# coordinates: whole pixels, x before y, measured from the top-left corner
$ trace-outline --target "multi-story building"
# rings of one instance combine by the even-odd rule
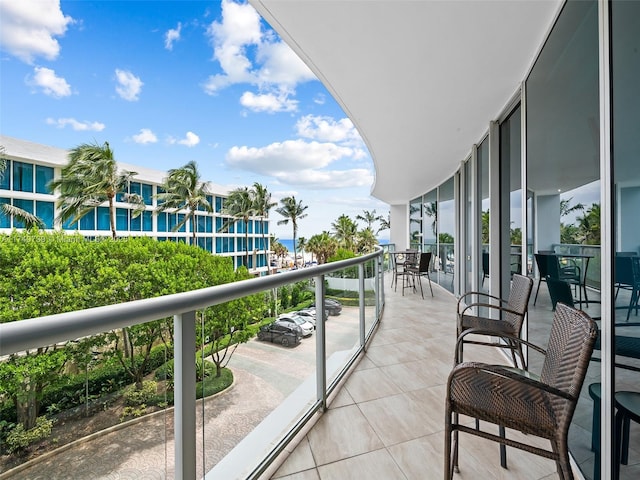
[[[115,222],[118,237],[148,236],[163,241],[191,242],[194,227],[198,246],[214,254],[232,257],[235,268],[244,264],[246,251],[245,225],[242,221],[234,222],[222,213],[224,202],[229,192],[228,188],[208,181],[207,185],[211,194],[208,199],[214,210],[210,213],[203,210],[196,213],[194,223],[190,219],[178,231],[173,228],[184,219],[185,212],[156,212],[157,206],[156,194],[160,192],[167,173],[144,167],[119,163],[119,169],[136,172],[135,178],[130,184],[128,193],[141,195],[146,206],[142,214],[134,217],[132,205],[123,201],[122,194],[116,198]],[[4,148],[3,157],[6,161],[6,169],[0,181],[0,203],[11,204],[39,217],[43,221],[46,230],[60,230],[79,233],[90,238],[111,236],[108,206],[99,206],[76,222],[59,222],[56,203],[57,193],[48,189],[49,182],[60,175],[60,170],[68,162],[68,151],[6,136],[0,136],[0,143]],[[268,270],[269,232],[269,219],[251,218],[247,224],[249,249],[248,269],[254,273],[259,274]],[[25,227],[18,219],[0,213],[0,232],[5,233]]]

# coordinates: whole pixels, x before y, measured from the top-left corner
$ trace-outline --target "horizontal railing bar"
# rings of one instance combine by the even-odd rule
[[[340,270],[366,262],[382,254],[382,249],[378,247],[376,252],[350,259],[290,271],[196,290],[153,298],[133,301],[0,324],[0,357],[23,351],[60,343],[102,333],[111,330],[144,323],[223,303],[246,296]]]

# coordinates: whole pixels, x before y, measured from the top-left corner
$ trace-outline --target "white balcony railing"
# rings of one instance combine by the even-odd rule
[[[195,479],[198,475],[196,471],[196,374],[193,361],[196,354],[196,311],[212,306],[300,281],[312,279],[315,285],[317,319],[324,319],[325,275],[352,267],[357,267],[359,300],[359,339],[349,358],[342,363],[337,374],[327,375],[326,341],[324,321],[318,321],[316,328],[315,398],[310,402],[311,407],[300,415],[282,438],[274,439],[273,448],[249,468],[249,473],[242,473],[247,478],[257,478],[283,450],[287,444],[317,412],[326,409],[327,398],[362,351],[381,317],[384,304],[383,273],[384,267],[384,250],[380,248],[374,253],[351,259],[188,292],[60,314],[0,324],[0,361],[10,355],[37,348],[66,342],[116,329],[133,326],[168,317],[174,317],[174,389],[175,479]],[[371,289],[372,285],[375,293],[375,309],[372,322],[365,323],[365,288]],[[369,262],[374,273],[365,286],[365,266]],[[256,452],[247,452],[245,458],[253,458]],[[200,476],[210,477],[206,472],[199,472]]]

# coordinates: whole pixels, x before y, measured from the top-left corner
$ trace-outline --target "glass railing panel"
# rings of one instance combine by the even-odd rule
[[[365,264],[364,272],[365,284],[365,294],[364,329],[365,337],[368,337],[371,333],[377,322],[377,311],[376,304],[380,305],[382,292],[381,291],[382,286],[379,280],[377,269],[377,259],[372,259]]]
[[[328,314],[325,331],[326,339],[326,360],[327,386],[331,383],[357,353],[360,345],[359,272],[358,266],[354,266],[331,273],[325,277],[325,304]],[[373,292],[373,277],[365,280],[365,291]],[[365,267],[365,275],[369,269]]]
[[[173,380],[170,374],[173,355],[172,336],[172,322],[169,318],[18,353],[1,359],[0,374],[2,385],[0,396],[1,438],[0,473],[10,478],[66,478],[83,479],[106,478],[165,478],[173,475],[173,448],[173,415],[170,408],[173,402]]]
[[[208,478],[246,478],[257,465],[313,406],[317,399],[316,388],[316,319],[296,314],[298,305],[313,303],[314,287],[310,279],[278,287],[277,291],[270,290],[213,307],[207,310],[219,309],[217,320],[209,318],[209,328],[202,329],[208,342],[205,347],[205,363],[224,365],[224,374],[232,376],[233,386],[225,391],[198,401],[197,429],[199,452],[197,461],[198,471]],[[226,347],[226,339],[235,337],[240,343]],[[224,340],[214,340],[216,330],[218,338],[224,336]]]

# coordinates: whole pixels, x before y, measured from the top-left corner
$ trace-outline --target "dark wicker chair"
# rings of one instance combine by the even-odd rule
[[[463,362],[463,347],[465,343],[470,344],[483,345],[510,349],[514,366],[518,366],[516,355],[520,358],[522,367],[526,368],[526,362],[520,342],[510,342],[509,337],[520,337],[522,326],[528,311],[528,305],[534,281],[530,278],[519,274],[514,274],[512,279],[509,297],[506,301],[495,296],[482,292],[469,292],[461,296],[457,305],[457,336],[470,329],[479,329],[494,337],[501,337],[505,341],[499,342],[465,339],[458,343],[455,354],[455,363]],[[490,312],[494,312],[501,318],[491,318]],[[467,304],[466,300],[476,298],[476,301]],[[486,316],[478,314],[479,309],[481,313],[486,311]]]
[[[538,455],[555,460],[560,478],[564,480],[573,479],[568,453],[567,437],[569,428],[584,380],[598,331],[596,324],[587,314],[558,302],[555,313],[547,350],[515,337],[511,341],[524,344],[545,355],[540,377],[514,367],[469,362],[456,365],[450,374],[447,385],[445,428],[445,480],[452,480],[454,470],[458,471],[458,432],[472,434]],[[547,450],[507,438],[502,434],[507,427],[530,435],[547,439],[551,442],[551,448]],[[476,419],[476,426],[480,420],[500,426],[501,436],[468,426],[468,422],[458,422],[458,415],[465,415]],[[470,331],[465,333],[482,333]]]
[[[433,298],[433,293],[429,271],[432,256],[432,252],[424,252],[420,254],[419,263],[414,266],[410,265],[406,267],[407,271],[414,275],[414,284],[417,276],[420,287],[422,298],[424,298],[423,288],[421,280],[421,276],[426,276],[428,280],[431,293]]]

